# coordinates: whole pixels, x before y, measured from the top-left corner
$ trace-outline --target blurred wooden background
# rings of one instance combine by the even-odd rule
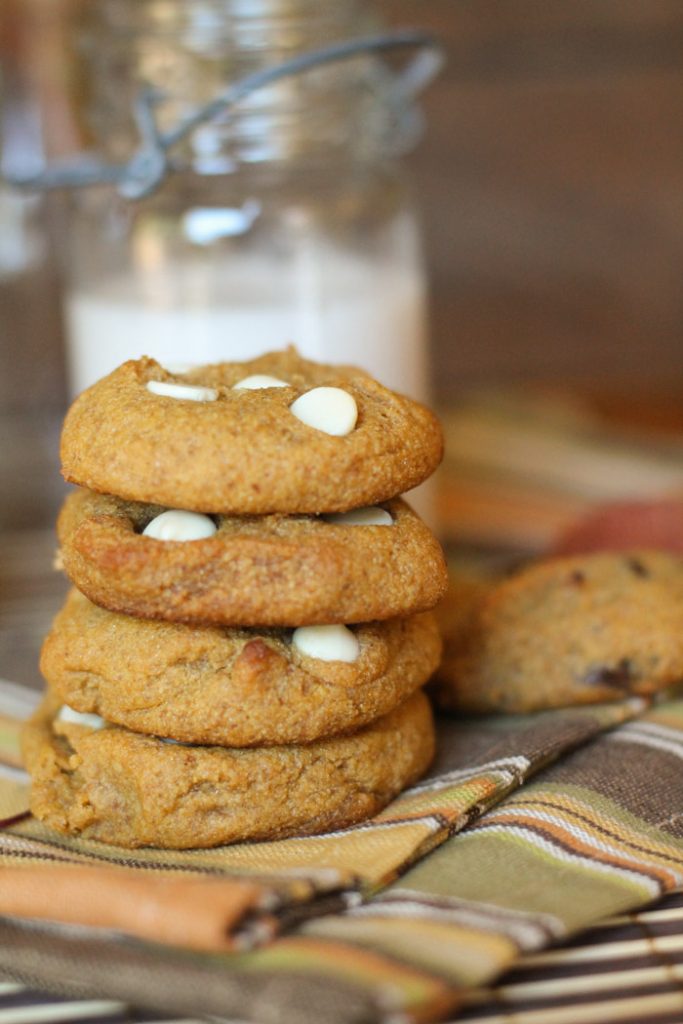
[[[433,290],[435,376],[444,398],[460,385],[482,380],[539,377],[581,381],[661,384],[683,376],[683,3],[672,0],[467,0],[384,0],[384,7],[395,21],[416,21],[443,36],[451,58],[446,73],[426,98],[429,132],[413,163],[422,199]]]
[[[472,382],[547,377],[580,380],[669,382],[683,373],[683,5],[677,0],[413,0],[379,0],[390,23],[421,25],[442,36],[449,53],[449,66],[425,99],[429,131],[412,161],[422,211],[432,285],[434,376],[441,399]],[[0,400],[3,406],[61,404],[63,395],[53,276],[46,280],[0,286]],[[41,18],[57,6],[56,0],[25,0],[41,8]]]

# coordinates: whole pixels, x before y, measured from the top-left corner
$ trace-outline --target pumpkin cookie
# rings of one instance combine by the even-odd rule
[[[79,712],[95,713],[132,730],[188,742],[237,746],[307,743],[322,736],[354,730],[392,710],[428,679],[438,665],[442,642],[432,613],[353,627],[316,627],[292,632],[196,627],[137,619],[99,609],[76,591],[71,592],[42,648],[41,669],[56,695]]]
[[[197,368],[185,374],[172,374],[150,358],[127,362],[79,396],[68,412],[62,435],[61,453],[64,478],[94,490],[140,501],[207,513],[247,514],[335,512],[384,501],[423,482],[434,470],[442,457],[442,432],[434,415],[422,405],[386,389],[360,369],[309,363],[292,348],[243,363],[224,363]]]
[[[323,518],[311,516],[209,517],[180,512],[173,515],[161,507],[129,502],[80,489],[67,498],[58,522],[64,569],[75,585],[100,606],[137,616],[187,622],[274,626],[364,622],[409,614],[433,607],[447,586],[444,557],[436,539],[406,503],[397,498],[379,507]],[[188,541],[158,539],[142,532],[178,537],[177,528],[199,538]]]
[[[615,700],[630,694],[649,695],[683,679],[683,562],[679,557],[661,552],[638,551],[630,553],[604,553],[546,560],[527,567],[510,578],[472,595],[473,603],[449,639],[446,628],[446,654],[437,681],[439,703],[446,708],[478,712],[502,711],[528,712],[546,708]]]
[[[113,726],[96,729],[59,718],[60,699],[50,693],[24,730],[23,746],[26,765],[33,778],[31,809],[36,816],[57,830],[126,847],[153,846],[172,848],[209,847],[238,841],[312,834],[349,826],[378,812],[401,790],[418,779],[428,767],[434,753],[434,729],[428,700],[418,692],[393,712],[352,735],[323,740],[308,745],[249,749],[178,745]]]

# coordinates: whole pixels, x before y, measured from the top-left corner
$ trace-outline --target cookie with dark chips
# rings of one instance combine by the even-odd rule
[[[474,593],[466,617],[460,608],[456,627],[449,636],[448,622],[444,622],[445,656],[437,678],[438,701],[444,708],[474,712],[508,711],[517,712],[614,700],[630,695],[651,695],[683,680],[683,561],[676,555],[653,551],[616,552],[549,559],[530,565],[509,578]]]

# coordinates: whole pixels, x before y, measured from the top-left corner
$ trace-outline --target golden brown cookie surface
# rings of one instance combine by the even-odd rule
[[[293,348],[244,363],[226,363],[203,367],[175,376],[150,359],[127,362],[79,396],[68,412],[62,435],[61,452],[64,478],[89,488],[133,500],[210,513],[244,514],[336,512],[388,499],[419,484],[436,469],[442,454],[442,434],[435,416],[423,406],[384,388],[360,369],[319,365],[302,359]],[[357,409],[357,422],[344,436],[334,436],[303,421],[292,412],[295,401],[317,388],[331,388],[351,398]],[[235,387],[236,383],[256,375],[272,376],[287,386],[252,389]],[[321,415],[334,417],[334,397],[324,393]],[[193,400],[177,389],[201,389],[197,394],[211,400]],[[149,385],[160,385],[174,394],[150,392]]]
[[[435,746],[433,724],[428,700],[419,692],[390,714],[354,734],[307,745],[243,750],[175,745],[113,726],[98,730],[55,720],[60,700],[50,694],[24,731],[25,762],[33,778],[31,809],[37,817],[59,831],[128,847],[151,845],[170,848],[210,847],[247,839],[268,839],[317,833],[350,825],[376,813],[407,785],[417,780],[430,764]]]
[[[80,490],[68,496],[57,524],[66,574],[94,602],[108,609],[138,616],[188,622],[273,626],[363,622],[411,614],[434,606],[448,583],[444,559],[438,542],[409,506],[398,498],[382,504],[390,525],[347,525],[312,516],[216,517],[217,532],[212,536],[186,542],[157,540],[141,532],[164,509]]]
[[[324,661],[306,654],[293,642],[291,631],[198,627],[137,619],[99,609],[74,589],[44,643],[40,666],[53,691],[78,712],[93,713],[132,730],[192,743],[244,746],[311,742],[319,737],[354,730],[392,710],[427,680],[438,665],[441,647],[438,628],[431,613],[353,627],[360,648],[354,662]]]
[[[478,712],[503,711],[526,712],[547,708],[615,700],[631,694],[651,694],[683,680],[683,562],[679,557],[661,552],[638,551],[630,553],[603,553],[551,559],[526,567],[510,578],[472,595],[473,604],[449,642],[447,622],[445,657],[437,678],[439,701],[445,708]]]

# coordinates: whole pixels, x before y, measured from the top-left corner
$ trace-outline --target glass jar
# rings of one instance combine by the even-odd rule
[[[304,355],[323,362],[361,364],[389,386],[424,399],[428,389],[424,274],[416,219],[397,154],[410,141],[392,95],[393,77],[378,59],[363,56],[280,82],[253,94],[228,115],[199,129],[173,152],[173,170],[155,194],[138,202],[125,201],[111,186],[77,191],[69,233],[67,316],[70,383],[75,393],[127,358],[151,355],[168,366],[247,358],[294,343]],[[139,144],[131,111],[143,82],[161,93],[155,115],[164,130],[243,75],[318,47],[377,30],[373,2],[352,0],[89,0],[79,25],[80,107],[83,121],[100,154],[118,162],[128,158]]]

